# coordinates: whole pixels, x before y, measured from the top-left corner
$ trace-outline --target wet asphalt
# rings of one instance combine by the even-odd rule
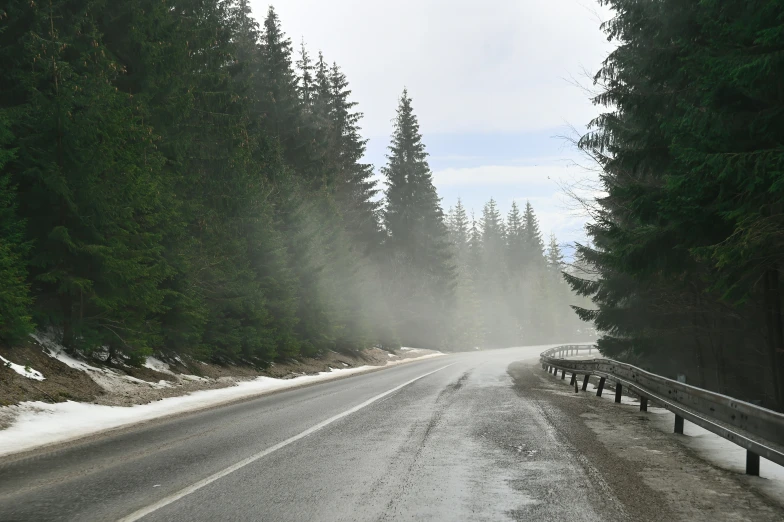
[[[590,446],[581,447],[570,438],[568,419],[540,393],[543,372],[535,363],[542,346],[450,355],[285,392],[149,424],[28,456],[0,459],[0,521],[116,521],[173,496],[177,498],[144,516],[143,521],[291,521],[472,520],[654,520],[667,511],[656,511],[660,501],[647,490],[618,495],[617,473],[613,454],[591,453]],[[269,453],[181,497],[177,493],[269,449]],[[353,408],[361,408],[281,448],[275,446]],[[433,372],[365,406],[366,401],[427,373]],[[509,372],[511,363],[528,360],[515,382]]]

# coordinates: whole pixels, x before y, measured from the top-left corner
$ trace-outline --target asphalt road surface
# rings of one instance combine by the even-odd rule
[[[633,461],[608,449],[586,425],[582,414],[590,409],[592,417],[616,415],[610,402],[573,391],[538,368],[535,360],[541,346],[469,353],[430,359],[156,422],[23,457],[0,459],[0,521],[83,521],[138,520],[151,521],[546,520],[692,520],[718,506],[705,520],[722,520],[723,504],[743,504],[741,516],[751,520],[780,520],[783,511],[745,485],[672,446],[673,461],[695,492],[654,477],[657,470],[678,481],[662,462],[648,475]],[[732,499],[711,497],[703,489],[737,487]],[[663,438],[658,447],[666,454],[668,441]]]

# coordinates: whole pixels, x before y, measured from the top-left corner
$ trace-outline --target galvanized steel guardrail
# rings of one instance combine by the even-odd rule
[[[760,456],[784,466],[784,415],[762,407],[654,374],[628,364],[604,358],[582,359],[566,359],[571,356],[600,354],[594,345],[564,345],[547,350],[540,355],[542,367],[557,376],[559,369],[563,380],[568,372],[571,376],[570,384],[578,391],[578,374],[583,376],[582,391],[586,391],[590,376],[600,377],[596,395],[601,397],[606,380],[610,380],[616,383],[615,402],[620,403],[624,387],[640,397],[640,411],[647,411],[648,401],[654,401],[675,414],[675,432],[683,434],[684,419],[747,449],[746,474],[759,476],[759,460]]]

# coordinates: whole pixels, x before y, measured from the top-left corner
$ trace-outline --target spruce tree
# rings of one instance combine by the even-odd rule
[[[548,268],[554,273],[560,275],[564,267],[564,258],[557,240],[555,234],[551,233],[546,255]]]
[[[398,330],[408,343],[440,348],[451,324],[454,277],[444,216],[433,182],[424,146],[408,92],[404,90],[400,100],[386,166],[382,170],[387,182],[384,222],[387,233],[386,248],[392,264],[390,269],[394,291],[393,298],[399,310],[397,317]]]
[[[544,244],[538,221],[533,208],[529,201],[527,201],[525,207],[522,220],[522,239],[525,251],[525,257],[529,266],[533,268],[539,268],[543,266],[544,254]]]
[[[517,321],[514,317],[507,298],[509,294],[509,273],[507,269],[506,254],[507,250],[506,239],[506,232],[500,212],[495,201],[491,198],[484,207],[481,221],[482,267],[479,277],[479,292],[483,317],[483,323],[486,329],[486,335],[485,342],[491,346],[500,347],[511,346],[517,344],[520,337]]]
[[[335,178],[335,197],[338,208],[342,214],[346,229],[354,243],[361,248],[365,255],[377,252],[382,239],[379,218],[381,202],[376,199],[378,191],[373,176],[373,166],[362,162],[365,155],[367,140],[362,138],[360,134],[359,122],[363,114],[354,110],[357,104],[349,99],[351,94],[346,77],[334,63],[329,73],[329,95],[331,139],[332,152],[336,169]],[[320,56],[319,71],[319,82],[324,72],[322,58]]]
[[[461,200],[459,198],[455,207],[449,210],[447,222],[456,272],[454,325],[451,334],[449,344],[456,349],[472,349],[482,343],[481,334],[481,316],[480,303],[477,291],[477,283],[472,265],[470,239],[471,232],[467,215]]]
[[[13,138],[8,129],[9,124],[4,113],[0,110],[0,278],[3,282],[0,292],[0,341],[13,342],[32,330],[32,323],[30,309],[32,303],[26,278],[26,263],[28,248],[24,241],[24,222],[16,215],[16,189],[11,184],[11,176],[3,167],[14,158],[14,149],[10,148]]]
[[[777,1],[682,2],[675,0],[654,3],[607,0],[617,16],[604,26],[609,36],[621,42],[596,76],[606,87],[594,101],[609,108],[591,124],[592,131],[581,140],[581,146],[599,160],[607,190],[596,222],[588,228],[595,245],[579,247],[578,253],[599,275],[596,279],[569,277],[570,283],[583,294],[593,296],[595,308],[578,310],[582,317],[593,319],[604,334],[598,343],[605,353],[634,358],[673,372],[663,361],[676,361],[696,385],[764,397],[766,404],[784,406],[784,370],[782,322],[777,241],[781,213],[778,206],[781,125],[775,116],[780,108],[779,88],[770,78],[781,76],[780,63],[770,58],[781,51],[775,36],[781,29]],[[740,386],[752,372],[768,371],[770,388],[748,391]],[[747,361],[744,355],[758,349],[766,344],[766,361]]]
[[[104,44],[88,3],[54,1],[43,5],[13,1],[8,7],[8,30],[0,32],[2,70],[0,105],[9,109],[12,131],[20,137],[15,158],[6,165],[17,188],[19,215],[26,219],[26,236],[32,243],[30,270],[39,322],[62,327],[62,340],[69,348],[82,347],[88,350],[106,345],[112,353],[122,352],[138,360],[159,338],[157,315],[165,310],[162,282],[172,272],[163,255],[162,226],[171,218],[167,187],[155,174],[162,160],[154,145],[155,136],[145,124],[132,98],[113,87],[122,69]]]

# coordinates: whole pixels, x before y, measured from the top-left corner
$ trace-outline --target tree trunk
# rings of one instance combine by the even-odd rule
[[[63,319],[62,345],[68,350],[72,350],[74,342],[74,337],[72,319],[72,303],[70,297],[67,295],[60,295],[60,302],[61,308],[63,315]]]
[[[699,288],[693,287],[694,295],[694,310],[692,320],[695,345],[695,355],[698,373],[698,386],[702,388],[707,388],[705,372],[705,361],[703,344],[700,339],[699,317],[700,297],[700,292]]]
[[[764,300],[766,317],[768,350],[776,409],[784,412],[784,384],[782,380],[782,361],[784,361],[784,326],[782,322],[781,297],[780,293],[778,268],[774,266],[766,271],[764,275]]]

